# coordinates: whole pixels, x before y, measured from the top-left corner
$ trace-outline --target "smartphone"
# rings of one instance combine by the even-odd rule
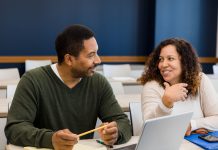
[[[197,137],[199,137],[199,138],[208,142],[218,142],[218,137],[211,135],[201,135]]]

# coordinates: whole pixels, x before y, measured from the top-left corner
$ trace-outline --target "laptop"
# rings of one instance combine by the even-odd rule
[[[142,132],[139,139],[138,144],[135,144],[120,148],[116,149],[119,150],[178,150],[183,141],[185,133],[187,129],[193,114],[193,112],[187,112],[182,114],[174,115],[170,115],[162,117],[151,119],[144,122],[144,125],[142,129]]]

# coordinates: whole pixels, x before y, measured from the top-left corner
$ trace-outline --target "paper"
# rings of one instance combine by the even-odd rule
[[[24,147],[24,150],[53,150],[51,149],[45,148],[41,148],[31,147]]]
[[[104,146],[99,146],[99,147],[87,145],[81,144],[76,144],[73,149],[74,150],[106,150],[108,149]]]
[[[99,146],[92,145],[94,146],[90,145],[87,145],[78,143],[78,144],[75,145],[73,149],[74,150],[106,150],[108,149],[104,146],[98,145]],[[43,148],[29,147],[24,147],[24,150],[51,150],[53,149]]]

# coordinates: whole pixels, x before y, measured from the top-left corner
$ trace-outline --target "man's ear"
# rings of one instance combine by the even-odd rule
[[[75,57],[69,54],[65,54],[64,58],[64,62],[69,66],[72,66],[75,60]]]

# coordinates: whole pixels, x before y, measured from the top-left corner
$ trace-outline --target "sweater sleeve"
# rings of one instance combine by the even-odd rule
[[[202,76],[200,88],[200,101],[201,107],[204,117],[205,118],[199,118],[195,120],[196,128],[205,128],[211,130],[218,130],[218,97],[216,92],[209,78],[203,73],[202,72]]]
[[[19,146],[29,146],[42,147],[46,147],[51,148],[52,146],[51,138],[53,134],[54,133],[50,130],[46,129],[39,129],[33,126],[34,122],[34,121],[37,115],[38,104],[37,99],[37,92],[36,83],[33,83],[29,74],[25,74],[21,79],[17,87],[10,109],[8,113],[7,123],[5,128],[5,132],[8,142]]]
[[[102,121],[103,122],[107,122],[116,121],[116,122],[118,126],[118,134],[119,136],[117,141],[116,144],[119,144],[127,142],[131,137],[131,129],[130,122],[127,116],[122,110],[116,99],[111,87],[108,81],[103,77],[102,76],[101,85],[101,102],[99,112],[99,117]]]
[[[156,81],[150,81],[152,82],[148,82],[144,85],[141,97],[142,109],[143,119],[145,120],[149,119],[163,116],[168,115],[172,112],[172,109],[167,108],[162,102],[162,98],[164,90]]]

